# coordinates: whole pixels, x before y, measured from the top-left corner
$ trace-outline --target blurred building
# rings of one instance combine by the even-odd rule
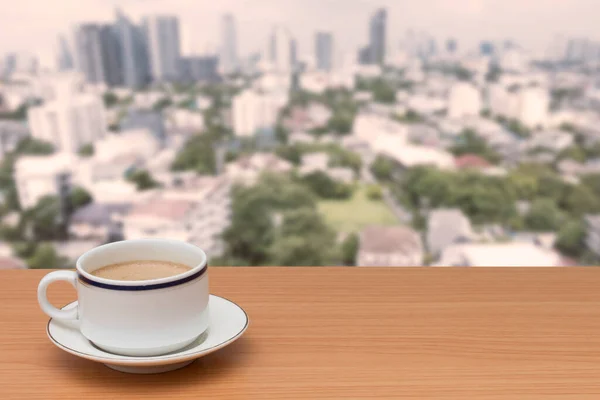
[[[586,229],[586,245],[591,252],[600,257],[600,215],[589,215],[585,217]]]
[[[547,89],[535,86],[530,86],[526,87],[515,85],[508,87],[501,84],[494,84],[489,86],[488,95],[489,107],[492,114],[518,120],[527,127],[532,128],[540,126],[544,127],[549,121],[550,116],[549,112],[550,102],[550,97]]]
[[[448,105],[448,117],[453,118],[460,118],[464,116],[479,115],[482,108],[482,103],[481,94],[478,88],[471,83],[463,82],[455,83],[450,90]]]
[[[148,51],[142,28],[133,24],[120,10],[116,10],[116,17],[115,30],[118,40],[122,63],[122,79],[125,86],[133,89],[137,89],[142,87],[148,83],[150,77]]]
[[[226,175],[232,183],[236,183],[244,185],[252,185],[256,183],[262,173],[266,172],[273,173],[285,173],[293,170],[293,165],[289,162],[271,153],[256,153],[249,156],[243,156],[236,160],[227,164],[225,170]]]
[[[479,46],[479,50],[481,55],[486,56],[491,56],[493,55],[495,51],[495,47],[493,43],[489,41],[482,41]]]
[[[224,74],[230,74],[238,70],[237,40],[236,23],[233,14],[227,14],[223,16],[221,24],[221,39],[220,60],[221,68]]]
[[[521,266],[525,267],[543,267],[562,266],[564,261],[558,252],[531,243],[515,242],[507,243],[478,243],[454,244],[446,247],[442,253],[438,266],[487,267],[517,267]]]
[[[360,234],[360,241],[356,264],[358,266],[366,267],[370,266],[399,267],[418,266],[422,265],[424,253],[421,239],[418,233],[408,227],[398,226],[391,226],[387,227],[379,226],[372,226],[364,229]]]
[[[202,177],[198,178],[182,187],[159,193],[146,201],[135,205],[123,219],[124,237],[130,239],[145,237],[168,237],[185,241],[201,246],[210,257],[219,256],[223,251],[223,242],[220,235],[229,224],[231,216],[230,205],[230,185],[226,178]]]
[[[23,156],[18,159],[16,163],[14,172],[15,184],[19,198],[19,202],[22,209],[27,209],[35,206],[40,199],[45,196],[52,195],[56,196],[60,194],[63,189],[71,186],[71,172],[73,167],[77,165],[76,157],[72,154],[68,153],[57,153],[50,156]]]
[[[125,130],[146,129],[150,131],[159,142],[159,143],[164,144],[166,137],[166,133],[164,121],[162,115],[159,113],[151,110],[141,109],[131,110],[125,115],[120,124],[120,129]]]
[[[218,71],[219,60],[216,56],[208,55],[203,56],[187,56],[181,58],[181,79],[186,82],[196,83],[197,82],[214,83],[220,81],[220,77]]]
[[[50,99],[39,106],[31,107],[28,111],[28,121],[32,137],[51,143],[57,151],[76,152],[84,145],[92,143],[106,135],[106,122],[104,105],[102,100],[98,95],[78,91],[77,87],[70,78],[60,76],[46,81],[47,88],[45,92],[51,95]]]
[[[387,41],[386,39],[387,21],[387,10],[383,9],[378,9],[370,19],[369,28],[369,62],[373,64],[382,64],[385,62]]]
[[[19,142],[29,136],[29,130],[26,124],[20,121],[0,120],[0,159],[4,158],[5,154],[12,152],[16,149]]]
[[[102,30],[102,26],[97,24],[83,24],[75,28],[75,48],[77,69],[83,74],[87,82],[97,84],[106,82],[106,74],[103,59]]]
[[[247,89],[234,97],[232,106],[233,114],[233,124],[235,135],[246,136],[252,136],[258,131],[262,129],[272,128],[275,124],[280,110],[287,103],[287,99],[278,94],[262,92],[254,89]]]
[[[446,41],[446,49],[447,53],[452,55],[456,53],[458,49],[458,44],[456,40],[451,38]]]
[[[315,51],[316,65],[317,69],[324,71],[331,71],[333,64],[333,37],[331,32],[317,32],[315,39]]]
[[[430,212],[428,216],[427,229],[427,245],[429,253],[436,257],[449,245],[462,241],[468,241],[473,235],[471,224],[468,218],[464,215],[460,209],[435,209]]]
[[[144,18],[144,29],[149,53],[151,76],[156,81],[172,81],[179,79],[180,49],[180,42],[179,21],[177,17],[173,16],[169,16],[159,15]]]
[[[272,68],[277,72],[286,73],[290,73],[294,70],[296,56],[295,52],[295,48],[292,37],[288,29],[281,26],[275,26],[270,36],[268,47],[268,60],[270,61]]]
[[[59,38],[58,49],[58,55],[57,59],[58,69],[61,71],[68,71],[73,69],[75,65],[73,56],[68,41],[62,34]]]

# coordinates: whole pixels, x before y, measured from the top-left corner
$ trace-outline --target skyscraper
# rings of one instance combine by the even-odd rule
[[[179,20],[175,16],[151,16],[144,19],[144,29],[148,47],[151,71],[152,78],[157,81],[171,81],[179,79],[180,47]]]
[[[116,28],[112,25],[103,25],[100,29],[100,38],[102,58],[102,63],[104,71],[105,83],[109,86],[117,86],[123,84],[123,74],[121,52]]]
[[[72,54],[68,43],[66,38],[62,34],[59,38],[58,49],[58,55],[57,59],[58,67],[60,71],[65,71],[70,70],[74,68],[74,62]]]
[[[235,20],[232,14],[227,14],[223,16],[221,30],[221,37],[220,60],[221,68],[225,74],[230,74],[236,71],[238,67],[237,42],[237,36]]]
[[[446,50],[449,54],[453,54],[456,53],[458,45],[456,40],[452,38],[451,38],[446,41]]]
[[[123,78],[123,84],[128,87],[134,89],[142,87],[148,82],[150,74],[149,67],[148,53],[144,36],[141,28],[135,25],[123,14],[117,9],[115,27],[121,54],[121,63]]]
[[[316,37],[315,47],[316,63],[317,69],[325,71],[331,71],[332,67],[333,51],[333,38],[331,32],[317,32]]]
[[[371,16],[369,27],[369,44],[370,54],[369,59],[371,64],[382,64],[385,62],[386,42],[387,9],[378,9],[372,17]]]
[[[296,51],[294,42],[289,31],[281,26],[276,26],[271,34],[269,42],[269,60],[272,64],[275,70],[279,72],[291,72],[294,67],[296,55],[295,56]]]
[[[94,24],[84,24],[77,27],[75,31],[75,47],[77,68],[84,76],[87,82],[96,84],[105,82],[106,79],[104,69],[102,54],[102,29],[100,25]]]

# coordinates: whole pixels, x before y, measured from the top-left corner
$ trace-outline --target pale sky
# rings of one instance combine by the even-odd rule
[[[44,63],[53,62],[58,34],[69,33],[74,24],[82,22],[105,22],[114,20],[114,7],[118,6],[136,22],[145,14],[167,13],[179,16],[181,22],[183,49],[185,53],[200,51],[218,45],[220,15],[230,11],[237,19],[239,49],[242,54],[264,49],[269,29],[275,24],[284,24],[298,40],[300,54],[312,53],[315,30],[333,31],[336,50],[353,51],[367,40],[368,18],[375,9],[382,6],[388,8],[388,39],[394,46],[408,29],[426,31],[440,41],[452,36],[458,39],[461,50],[474,45],[484,39],[499,40],[510,38],[527,48],[537,51],[545,49],[556,34],[600,38],[600,27],[598,23],[600,0],[339,0],[59,0],[0,0],[0,54],[9,51],[28,51],[38,54]]]

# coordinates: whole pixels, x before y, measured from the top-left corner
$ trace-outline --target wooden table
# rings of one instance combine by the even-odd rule
[[[150,376],[122,374],[96,363],[75,357],[54,347],[45,335],[46,317],[37,306],[36,289],[38,281],[47,271],[0,271],[0,399],[214,399],[218,398],[241,399],[439,398],[444,399],[600,399],[600,269],[596,268],[395,268],[212,268],[210,272],[212,292],[232,299],[247,310],[251,324],[245,336],[231,346],[210,355],[179,371]],[[50,289],[50,298],[56,305],[65,304],[75,298],[73,288],[59,283]]]

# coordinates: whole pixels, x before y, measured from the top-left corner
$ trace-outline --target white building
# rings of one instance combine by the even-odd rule
[[[219,236],[229,224],[231,216],[230,207],[230,184],[226,178],[200,177],[191,184],[183,188],[175,189],[159,193],[146,202],[135,205],[123,220],[123,231],[126,239],[145,237],[166,237],[186,241],[197,245],[205,250],[210,257],[221,255],[223,251],[223,243]]]
[[[446,247],[460,240],[467,240],[471,238],[473,234],[469,219],[464,215],[460,209],[436,209],[429,212],[427,227],[427,246],[430,253],[437,256]]]
[[[30,108],[28,112],[28,120],[32,137],[51,143],[58,151],[76,152],[84,145],[92,143],[106,135],[106,119],[104,105],[102,99],[96,94],[81,92],[77,80],[60,76],[54,81],[49,78],[42,83],[43,96],[47,99],[42,105]]]
[[[201,113],[189,110],[173,108],[168,111],[165,121],[165,128],[168,130],[174,130],[191,133],[203,131],[204,127],[204,117]]]
[[[232,183],[237,183],[245,185],[254,185],[263,172],[277,173],[285,173],[290,171],[294,167],[291,163],[278,157],[274,154],[270,153],[256,153],[249,156],[244,156],[237,160],[227,164],[225,173]]]
[[[299,172],[301,175],[305,175],[310,174],[314,172],[320,171],[324,172],[328,169],[329,161],[329,155],[324,152],[315,152],[311,153],[307,153],[302,155],[301,160],[301,166]]]
[[[460,118],[464,116],[475,115],[479,115],[482,107],[481,94],[478,88],[472,84],[464,82],[460,82],[451,87],[449,96],[448,107],[448,116],[451,118]]]
[[[523,144],[524,150],[545,149],[554,152],[559,152],[571,146],[574,142],[574,137],[569,133],[558,130],[545,130],[536,132],[527,140]]]
[[[357,256],[356,265],[365,267],[370,266],[392,266],[401,267],[418,266],[422,265],[424,253],[422,243],[419,234],[410,228],[399,226],[391,226],[387,227],[377,226],[372,226],[364,229],[360,234],[360,241],[359,250]]]
[[[561,266],[563,263],[561,256],[556,252],[531,243],[513,242],[508,243],[480,243],[456,244],[446,247],[442,253],[438,266],[491,267],[528,267]]]
[[[396,147],[383,149],[379,152],[389,157],[397,162],[402,168],[410,168],[418,166],[434,166],[440,169],[451,170],[455,168],[455,163],[453,155],[443,150],[426,146],[410,145]]]
[[[543,127],[547,125],[549,118],[549,112],[550,98],[547,90],[539,87],[529,87],[522,90],[520,94],[520,107],[518,119],[526,126],[531,128],[535,128],[539,126]]]
[[[507,118],[519,120],[524,125],[529,128],[544,127],[550,123],[550,116],[549,112],[550,98],[547,90],[541,87],[533,86],[523,87],[513,86],[508,88],[500,84],[492,84],[488,90],[489,100],[489,107],[493,115],[503,116]]]
[[[57,195],[61,187],[70,187],[71,183],[71,172],[73,167],[77,165],[77,157],[70,153],[57,153],[49,156],[23,156],[18,159],[15,165],[14,175],[16,187],[20,204],[23,209],[27,209],[35,206],[42,197],[52,195]]]
[[[269,60],[275,70],[280,72],[291,73],[294,66],[295,50],[293,40],[289,31],[289,30],[281,26],[275,26],[270,36],[267,46],[268,50],[267,52]]]
[[[244,136],[253,136],[258,130],[271,128],[275,125],[280,110],[284,107],[287,102],[287,97],[280,94],[264,93],[251,89],[249,89],[236,96],[233,100],[233,124],[235,135]]]
[[[95,144],[95,150],[94,159],[99,160],[113,160],[118,157],[131,155],[141,160],[146,160],[157,154],[161,147],[159,142],[150,130],[141,128],[139,129],[131,129],[122,131],[117,134],[109,134]]]

